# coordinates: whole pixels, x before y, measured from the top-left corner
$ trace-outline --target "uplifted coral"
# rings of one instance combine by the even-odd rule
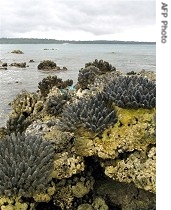
[[[66,88],[67,86],[71,86],[73,84],[73,80],[69,80],[69,79],[65,81],[62,81],[62,79],[57,77],[55,74],[55,76],[51,76],[49,75],[40,82],[38,83],[38,87],[40,90],[42,96],[45,97],[47,96],[50,90],[51,88],[52,90],[52,87],[56,86],[57,88],[62,89]]]
[[[85,68],[89,66],[94,66],[98,68],[99,68],[100,72],[102,73],[111,72],[109,71],[114,71],[117,69],[114,67],[106,61],[101,60],[103,59],[99,60],[95,59],[95,61],[91,62],[85,64]]]
[[[11,102],[12,111],[6,124],[7,124],[7,129],[11,132],[23,132],[31,123],[33,119],[33,115],[37,115],[37,114],[43,107],[43,102],[39,100],[39,98],[37,94],[35,93],[31,93],[26,91],[22,91],[21,93],[17,95],[15,99]]]
[[[156,83],[144,77],[140,76],[120,76],[118,77],[108,84],[104,90],[105,92],[114,103],[118,106],[124,108],[154,108],[156,104]]]
[[[94,66],[89,66],[85,68],[81,68],[83,69],[79,70],[78,79],[79,88],[80,88],[84,89],[88,87],[89,84],[92,84],[97,76],[98,75],[100,75],[100,72],[98,68]]]
[[[56,68],[57,66],[55,62],[50,60],[45,60],[41,62],[40,63],[37,68],[40,70],[52,70]]]
[[[61,113],[62,113],[63,109],[63,107],[69,99],[70,98],[69,94],[66,93],[68,92],[64,92],[64,93],[49,96],[48,98],[47,96],[46,105],[46,109],[47,113],[55,116]]]
[[[33,195],[38,192],[43,192],[46,190],[51,179],[50,175],[53,169],[53,164],[54,150],[51,143],[41,139],[40,137],[32,136],[28,136],[17,134],[19,135],[13,135],[7,136],[0,140],[0,195],[11,196],[23,196],[28,197]]]
[[[105,61],[101,60],[98,61],[96,58],[95,61],[91,62],[85,64],[85,68],[83,68],[80,70],[79,71],[78,78],[78,82],[77,84],[78,88],[82,88],[83,89],[88,88],[88,86],[89,84],[93,84],[96,78],[97,78],[101,75],[106,74],[104,73],[116,71],[116,68],[112,66],[112,65]]]
[[[77,104],[72,104],[65,109],[64,108],[63,114],[62,121],[61,119],[62,124],[62,128],[67,130],[69,131],[73,131],[80,127],[82,127],[86,128],[92,132],[97,133],[103,132],[104,130],[105,129],[111,125],[115,124],[117,120],[116,113],[111,104],[106,99],[104,95],[100,93],[99,93],[87,100],[85,99],[80,100]]]

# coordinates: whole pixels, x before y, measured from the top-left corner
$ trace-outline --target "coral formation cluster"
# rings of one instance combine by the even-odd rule
[[[37,192],[44,192],[46,189],[51,178],[50,175],[53,169],[53,164],[54,150],[51,144],[45,141],[38,137],[28,136],[17,134],[19,135],[14,135],[6,136],[6,138],[0,140],[0,195],[12,196],[16,195],[25,196],[31,196]]]
[[[156,87],[155,83],[147,78],[140,76],[121,76],[119,77],[118,77],[108,84],[104,91],[108,94],[110,99],[118,106],[124,108],[153,108],[155,107],[156,97]]]
[[[7,128],[8,128],[10,132],[21,132],[25,130],[32,121],[33,119],[33,115],[37,115],[37,114],[43,107],[43,102],[41,101],[36,93],[30,93],[26,91],[23,91],[23,92],[17,95],[15,99],[11,102],[12,112],[9,117],[6,124],[7,124]]]
[[[117,120],[116,113],[112,106],[106,99],[104,95],[100,93],[99,93],[87,100],[83,99],[78,102],[79,103],[69,105],[63,112],[63,117],[61,121],[62,123],[62,127],[69,131],[73,131],[80,127],[81,126],[86,128],[92,132],[97,133],[101,132],[108,127],[115,124]]]
[[[55,69],[57,65],[56,64],[54,61],[49,60],[45,60],[39,63],[41,64],[38,65],[38,69],[41,70],[42,69],[46,70]]]
[[[103,59],[99,60],[95,59],[95,61],[91,62],[85,64],[85,68],[87,68],[89,66],[93,66],[97,67],[100,71],[102,73],[104,73],[114,71],[117,69],[110,64],[109,63],[109,62],[101,60]]]
[[[80,70],[79,71],[78,78],[78,82],[77,84],[79,88],[84,89],[88,88],[88,85],[93,84],[96,78],[97,78],[101,75],[106,74],[104,73],[116,71],[116,68],[112,66],[112,65],[105,61],[101,60],[98,61],[97,58],[94,62],[90,62],[85,64],[85,68],[83,68]]]
[[[46,109],[47,113],[55,116],[61,113],[62,113],[63,109],[63,108],[66,103],[70,98],[70,95],[66,92],[62,93],[60,90],[58,94],[49,95],[47,98],[46,103]]]
[[[60,89],[63,89],[67,87],[67,86],[71,86],[73,84],[73,80],[69,80],[69,79],[65,81],[64,81],[60,78],[59,78],[55,75],[56,76],[51,76],[49,75],[40,82],[38,83],[38,87],[40,90],[42,96],[46,97],[52,88],[53,87],[55,86],[56,87]]]

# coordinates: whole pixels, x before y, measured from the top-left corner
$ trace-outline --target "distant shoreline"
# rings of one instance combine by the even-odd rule
[[[62,40],[48,39],[44,39],[26,38],[0,38],[0,44],[151,44],[156,45],[156,42],[146,42],[130,41],[126,41],[108,40],[100,40],[86,41],[82,41],[66,40]]]

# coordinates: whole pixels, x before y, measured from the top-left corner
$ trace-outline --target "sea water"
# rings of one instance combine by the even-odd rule
[[[19,93],[23,90],[31,91],[36,91],[38,88],[38,84],[41,80],[49,75],[56,75],[64,80],[68,79],[72,79],[74,81],[74,85],[77,81],[78,75],[79,70],[84,67],[86,62],[92,62],[96,59],[100,60],[101,59],[108,62],[114,66],[115,66],[117,70],[121,70],[123,72],[136,71],[140,71],[143,69],[152,71],[156,71],[156,45],[152,44],[70,44],[66,43],[64,44],[2,44],[0,50],[0,61],[8,64],[7,70],[0,70],[0,127],[5,125],[5,122],[10,111],[11,110],[9,104],[15,97]],[[44,60],[51,60],[55,62],[58,66],[63,67],[67,67],[68,71],[53,72],[49,72],[41,71],[37,69],[38,64]],[[26,62],[27,66],[26,68],[22,68],[10,67],[10,63],[18,63],[22,62]],[[21,50],[25,54],[18,54],[10,53],[14,50]],[[33,60],[36,62],[30,63],[29,61]]]

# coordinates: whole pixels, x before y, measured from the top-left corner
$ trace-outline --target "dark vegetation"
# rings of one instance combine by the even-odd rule
[[[66,40],[61,40],[49,39],[45,39],[27,38],[0,38],[0,44],[61,44],[65,43],[76,44],[157,44],[154,42],[144,42],[126,41],[108,40],[102,40],[84,41]]]

